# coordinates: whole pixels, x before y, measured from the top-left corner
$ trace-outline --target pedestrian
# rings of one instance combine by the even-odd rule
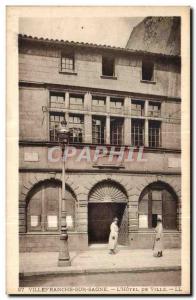
[[[118,236],[119,227],[118,226],[118,219],[116,216],[113,220],[112,225],[111,223],[110,227],[109,244],[110,254],[115,254],[115,250],[117,246]]]
[[[155,229],[155,237],[153,249],[154,251],[153,250],[153,255],[156,257],[162,257],[163,255],[163,230],[162,221],[160,217],[157,220],[157,225]]]

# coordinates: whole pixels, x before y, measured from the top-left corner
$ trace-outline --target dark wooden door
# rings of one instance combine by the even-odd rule
[[[176,229],[177,211],[177,204],[174,198],[171,193],[167,192],[169,191],[164,190],[163,193],[163,209],[162,207],[163,215],[163,228],[166,229]]]
[[[121,206],[121,213],[122,213],[120,222],[119,227],[120,225],[119,231],[118,244],[123,245],[127,245],[128,243],[128,209],[127,205],[124,205],[124,207]]]
[[[119,221],[119,225],[120,229],[119,236],[120,243],[123,245],[126,244],[128,237],[128,212],[126,208],[126,204],[124,203],[113,203],[109,202],[107,203],[89,203],[88,210],[88,229],[89,243],[107,243],[109,238],[110,228],[110,226],[112,222],[114,217],[118,217]]]
[[[89,242],[92,243],[107,243],[108,241],[109,234],[110,230],[110,226],[112,219],[113,215],[110,203],[90,203],[88,207],[88,228]]]

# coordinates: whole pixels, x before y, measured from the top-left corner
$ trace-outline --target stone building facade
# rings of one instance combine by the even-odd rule
[[[62,120],[67,120],[70,131],[68,159],[65,163],[66,174],[65,183],[70,249],[87,249],[90,243],[107,243],[110,222],[114,216],[118,216],[120,223],[119,243],[131,248],[152,248],[155,228],[158,216],[162,216],[165,233],[165,247],[180,247],[181,227],[181,169],[180,165],[181,149],[181,130],[180,126],[181,112],[180,82],[181,76],[180,56],[151,53],[143,51],[90,44],[45,39],[19,35],[19,131],[19,175],[20,179],[19,196],[19,227],[20,251],[58,251],[61,206],[62,162],[59,158],[60,152],[56,128]]]

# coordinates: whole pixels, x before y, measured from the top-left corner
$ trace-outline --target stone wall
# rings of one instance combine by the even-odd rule
[[[50,91],[46,88],[28,87],[21,87],[19,95],[20,113],[20,140],[39,141],[49,141],[49,114],[50,108],[49,103],[49,95]],[[157,119],[162,122],[162,137],[161,146],[164,148],[177,149],[181,149],[180,116],[181,103],[179,102],[168,100],[170,101],[161,100],[161,115]],[[84,106],[83,110],[73,110],[69,109],[69,92],[66,93],[65,107],[61,109],[50,109],[56,111],[60,111],[67,114],[70,112],[75,114],[80,113],[84,114],[84,143],[92,143],[92,116],[96,114],[109,118],[111,116],[110,107],[110,98],[106,91],[105,97],[106,95],[106,111],[98,114],[97,112],[92,111],[91,105],[93,92],[91,93],[86,91],[84,93]],[[113,116],[120,117],[125,117],[124,126],[124,145],[131,145],[131,118],[133,117],[131,114],[131,102],[134,97],[122,97],[124,100],[124,109],[122,114],[113,114]],[[144,100],[148,99],[148,95],[144,95],[142,99]],[[157,96],[158,102],[160,100]],[[149,120],[153,118],[148,117]],[[106,143],[107,141],[107,135],[106,137]],[[64,93],[66,92],[65,88]]]
[[[60,56],[60,50],[54,47],[44,51],[43,43],[41,46],[31,44],[24,49],[21,47],[19,57],[19,80],[23,81],[59,84],[64,85],[64,84],[83,87],[106,89],[116,91],[123,91],[171,97],[180,97],[180,66],[171,60],[165,60],[161,58],[154,59],[155,65],[154,78],[155,76],[155,82],[145,82],[141,81],[141,72],[142,60],[146,56],[140,57],[134,54],[118,54],[107,51],[107,55],[115,56],[115,75],[116,79],[109,78],[105,79],[101,77],[102,73],[102,55],[106,54],[104,51],[80,48],[74,49],[75,57],[75,69],[73,74],[66,74],[59,72]]]
[[[179,232],[181,229],[181,183],[180,176],[170,175],[171,176],[162,175],[158,176],[152,175],[134,175],[128,176],[120,174],[97,174],[90,175],[92,174],[71,174],[67,175],[65,180],[67,185],[74,191],[77,201],[77,212],[76,229],[75,233],[70,233],[70,247],[81,249],[88,247],[88,196],[93,187],[99,182],[106,180],[110,180],[123,186],[127,194],[128,198],[127,202],[129,214],[128,220],[129,244],[132,248],[143,247],[148,248],[152,246],[152,241],[153,235],[152,231],[142,232],[138,226],[138,204],[140,195],[144,188],[151,183],[159,181],[160,182],[167,183],[173,190],[177,196],[178,200],[177,217],[178,230],[167,233],[165,237],[167,247],[175,247],[180,246],[180,236]],[[25,215],[27,203],[26,202],[30,191],[39,183],[46,180],[61,180],[61,174],[28,173],[22,175],[19,199],[19,221],[21,237],[20,238],[21,251],[41,251],[42,247],[40,245],[44,244],[45,248],[50,247],[54,250],[56,249],[55,241],[57,241],[57,236],[48,233],[36,234],[26,233],[26,215]]]

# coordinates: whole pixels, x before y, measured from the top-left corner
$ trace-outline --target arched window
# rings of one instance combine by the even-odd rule
[[[156,227],[157,223],[157,219],[159,216],[162,220],[164,229],[177,229],[177,198],[173,191],[167,184],[161,183],[153,183],[144,189],[144,190],[141,194],[139,202],[139,228],[152,228]]]
[[[27,231],[30,232],[42,232],[59,231],[60,229],[61,195],[61,183],[55,182],[47,181],[42,183],[33,189],[29,196],[27,210]],[[73,194],[70,189],[66,187],[65,196],[66,202],[67,216],[67,220],[69,224],[69,230],[74,230],[75,216],[75,198]]]

